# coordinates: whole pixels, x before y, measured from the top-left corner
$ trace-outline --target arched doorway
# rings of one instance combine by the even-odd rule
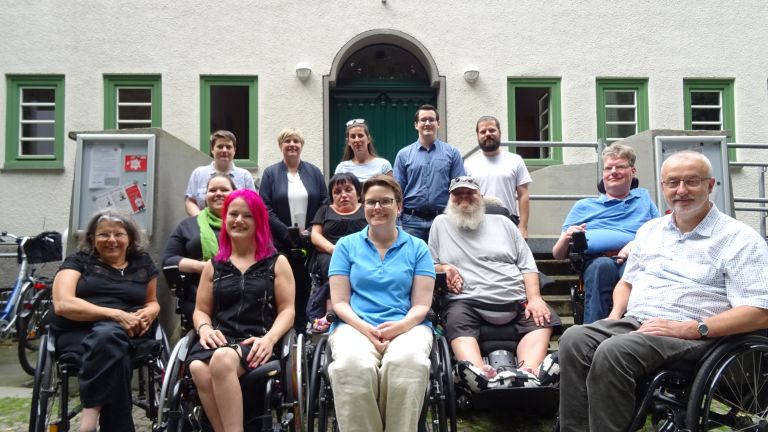
[[[326,161],[325,172],[330,176],[343,155],[346,124],[350,119],[365,119],[371,131],[378,154],[393,163],[399,149],[415,140],[417,136],[413,124],[413,115],[418,106],[427,103],[440,107],[440,92],[443,87],[430,56],[420,45],[407,35],[387,30],[382,33],[368,32],[355,38],[339,52],[327,80],[326,119]]]

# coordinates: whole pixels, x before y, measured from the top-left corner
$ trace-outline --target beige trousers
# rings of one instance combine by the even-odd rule
[[[328,337],[334,361],[328,367],[335,403],[336,414],[341,432],[363,431],[368,432],[416,432],[428,382],[430,362],[429,357],[433,339],[432,329],[421,324],[393,339],[383,354],[378,353],[368,338],[349,325],[342,324]]]

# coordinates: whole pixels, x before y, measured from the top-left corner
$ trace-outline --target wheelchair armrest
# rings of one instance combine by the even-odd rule
[[[163,267],[163,274],[166,280],[168,287],[171,288],[175,296],[179,298],[183,298],[184,281],[185,277],[183,273],[178,269],[180,268],[176,265],[172,266],[167,266]]]
[[[276,359],[268,362],[254,369],[247,372],[240,377],[240,383],[242,387],[250,386],[268,379],[279,375],[281,368],[280,360]]]

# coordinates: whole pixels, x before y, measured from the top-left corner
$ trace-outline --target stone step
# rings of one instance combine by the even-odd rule
[[[548,275],[563,275],[574,274],[571,270],[570,264],[569,260],[555,260],[550,258],[548,259],[536,259],[537,268],[542,272]]]

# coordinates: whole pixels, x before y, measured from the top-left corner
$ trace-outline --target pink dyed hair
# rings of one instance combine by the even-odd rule
[[[275,251],[269,226],[269,218],[265,205],[259,195],[255,191],[246,189],[240,189],[230,193],[226,199],[222,211],[222,227],[219,237],[219,251],[215,258],[216,261],[223,262],[229,259],[232,253],[232,243],[226,228],[228,209],[231,203],[236,199],[243,199],[251,212],[253,216],[254,230],[254,236],[253,240],[256,245],[254,258],[259,261],[273,254]]]

